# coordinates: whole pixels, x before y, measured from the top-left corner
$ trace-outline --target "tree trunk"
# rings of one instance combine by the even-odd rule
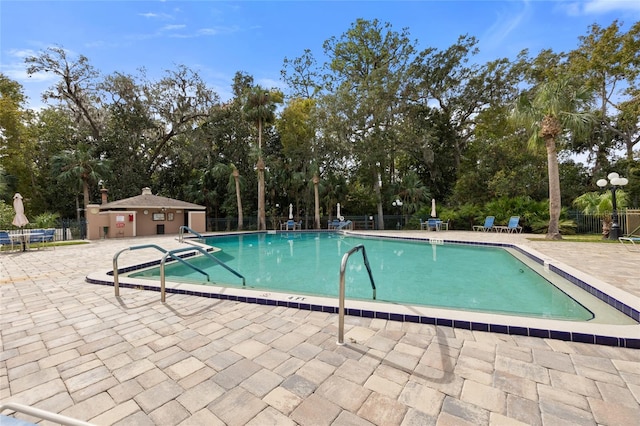
[[[558,240],[563,239],[559,231],[559,222],[561,210],[561,197],[560,184],[559,169],[556,149],[555,138],[550,137],[546,137],[545,142],[547,153],[548,172],[549,196],[549,209],[550,219],[546,239]]]
[[[84,205],[83,207],[85,212],[84,215],[86,218],[86,210],[89,203],[90,202],[89,197],[89,186],[87,181],[83,179],[83,191]]]
[[[259,154],[258,162],[257,166],[258,172],[258,223],[257,230],[266,230],[266,222],[265,199],[265,179],[264,174],[265,166],[264,161],[262,157],[262,120],[259,120],[258,125],[258,132]]]
[[[376,168],[374,168],[374,182],[373,184],[377,202],[378,220],[378,229],[384,230],[384,223],[383,208],[381,195],[381,191],[379,179]]]
[[[239,174],[238,169],[234,168],[232,173],[235,181],[236,196],[237,200],[238,220],[238,229],[240,232],[243,228],[243,213],[241,196],[239,178]]]
[[[265,199],[265,178],[264,173],[265,169],[265,165],[262,157],[259,157],[257,166],[258,170],[258,230],[266,230],[266,222]]]
[[[317,173],[313,175],[314,193],[314,225],[315,229],[321,229],[320,221],[320,217],[319,196],[319,192],[318,188],[319,180]]]

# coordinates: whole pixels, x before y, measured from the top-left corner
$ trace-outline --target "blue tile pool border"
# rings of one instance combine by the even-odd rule
[[[525,327],[457,320],[424,316],[402,314],[380,310],[375,311],[361,309],[345,308],[346,315],[368,318],[375,318],[395,321],[444,326],[473,331],[483,331],[503,334],[555,339],[559,340],[636,349],[640,349],[640,338],[629,338],[553,330],[547,330],[536,327]],[[165,292],[169,293],[272,306],[281,306],[303,310],[337,314],[339,307],[288,301],[275,300],[263,298],[211,293],[171,288],[167,287]],[[562,277],[573,284],[638,322],[640,322],[640,311],[635,309],[555,266],[549,264],[549,270]],[[543,265],[544,261],[531,253],[511,244],[501,243],[473,242],[438,239],[440,243],[509,248],[517,251],[539,264]],[[118,269],[118,273],[121,274],[160,265],[160,260],[156,260]],[[357,237],[429,242],[429,238],[383,236],[374,236],[357,234]],[[119,287],[141,290],[161,292],[159,287],[119,282]],[[86,276],[86,282],[93,284],[113,286],[113,281],[102,280]],[[186,258],[197,253],[185,253],[179,257]],[[113,270],[106,274],[113,276]]]

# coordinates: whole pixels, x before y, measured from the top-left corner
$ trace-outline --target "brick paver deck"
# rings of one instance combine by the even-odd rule
[[[640,420],[640,350],[627,349],[362,318],[346,317],[346,346],[337,346],[337,315],[171,294],[163,305],[157,293],[122,288],[120,298],[114,297],[113,288],[87,284],[84,277],[92,271],[110,269],[114,252],[134,244],[153,243],[168,248],[180,246],[172,236],[126,240],[106,240],[80,245],[22,253],[0,253],[1,306],[0,400],[30,405],[100,425],[496,425],[537,424],[632,425]],[[447,238],[487,239],[521,243],[640,297],[640,254],[627,252],[621,245],[533,241],[522,235],[490,234],[448,231]],[[155,252],[135,251],[123,256],[122,262],[130,264],[159,257]]]

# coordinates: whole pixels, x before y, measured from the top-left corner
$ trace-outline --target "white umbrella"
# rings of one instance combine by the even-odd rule
[[[339,220],[341,218],[340,211],[340,203],[337,203],[337,215],[336,215]]]
[[[21,228],[29,223],[27,218],[24,213],[23,197],[18,193],[16,193],[13,198],[14,199],[13,203],[15,214],[14,218],[12,222],[13,225]]]
[[[291,203],[289,206],[289,219],[293,219],[293,206]]]
[[[430,200],[432,201],[431,217],[435,218],[436,216],[437,218],[436,209],[436,203],[435,199]]]

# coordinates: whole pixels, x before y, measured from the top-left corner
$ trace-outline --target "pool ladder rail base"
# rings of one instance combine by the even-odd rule
[[[345,304],[345,274],[347,262],[350,256],[358,251],[362,251],[363,256],[363,260],[369,276],[373,292],[373,300],[376,300],[376,288],[372,273],[366,252],[365,246],[361,244],[354,247],[344,254],[342,260],[340,269],[339,294],[339,316],[338,345],[344,345],[344,326]]]

